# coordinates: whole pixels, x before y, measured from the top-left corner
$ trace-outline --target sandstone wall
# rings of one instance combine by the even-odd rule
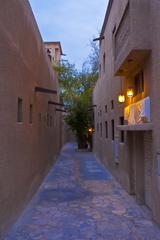
[[[56,76],[53,71],[43,46],[43,42],[31,9],[28,0],[0,0],[0,130],[0,208],[0,240],[9,226],[13,223],[25,205],[31,198],[40,184],[57,155],[60,148],[60,123],[59,118],[61,113],[55,112],[55,108],[47,105],[49,100],[59,101],[59,96],[43,93],[34,93],[35,86],[53,89],[57,89]],[[17,122],[18,98],[22,99],[22,122]]]

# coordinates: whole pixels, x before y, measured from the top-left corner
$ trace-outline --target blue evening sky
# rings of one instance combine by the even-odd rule
[[[75,63],[79,69],[87,57],[90,51],[89,41],[93,38],[93,36],[97,37],[101,29],[108,3],[108,0],[29,0],[31,5],[39,27],[44,41],[60,41],[62,45],[63,52],[67,55],[66,59],[68,59],[71,63]]]

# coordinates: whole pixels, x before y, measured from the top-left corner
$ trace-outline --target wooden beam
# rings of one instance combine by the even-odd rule
[[[63,112],[68,112],[66,110],[58,109],[56,107],[56,111]]]
[[[35,92],[38,92],[52,94],[57,94],[57,90],[48,89],[40,87],[35,87]]]
[[[64,104],[51,101],[48,101],[48,104],[51,105],[64,106],[62,107],[66,106]]]
[[[93,111],[93,108],[89,108],[91,109],[88,109],[88,111]]]
[[[97,107],[97,105],[92,105],[91,108]]]
[[[103,36],[101,37],[99,37],[92,40],[94,41],[100,41],[104,39],[104,36]]]

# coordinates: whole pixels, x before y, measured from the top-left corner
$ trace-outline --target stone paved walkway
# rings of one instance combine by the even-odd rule
[[[136,204],[135,200],[124,191],[111,175],[95,158],[92,153],[79,153],[74,151],[76,145],[68,144],[64,147],[56,164],[51,170],[37,193],[16,224],[8,235],[4,240],[144,240],[156,240],[160,239],[160,231],[150,219],[145,209]]]

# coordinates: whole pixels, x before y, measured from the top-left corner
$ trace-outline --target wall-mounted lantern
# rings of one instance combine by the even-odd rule
[[[88,131],[89,134],[93,134],[94,132],[94,128],[89,128]]]
[[[119,95],[118,96],[118,103],[120,103],[120,104],[125,102],[125,95],[123,93],[123,81],[121,78],[121,90]]]
[[[124,103],[125,101],[125,95],[124,94],[120,94],[118,97],[118,102],[120,103]]]
[[[131,87],[130,86],[127,90],[127,95],[130,99],[131,98],[134,96],[134,89]]]

